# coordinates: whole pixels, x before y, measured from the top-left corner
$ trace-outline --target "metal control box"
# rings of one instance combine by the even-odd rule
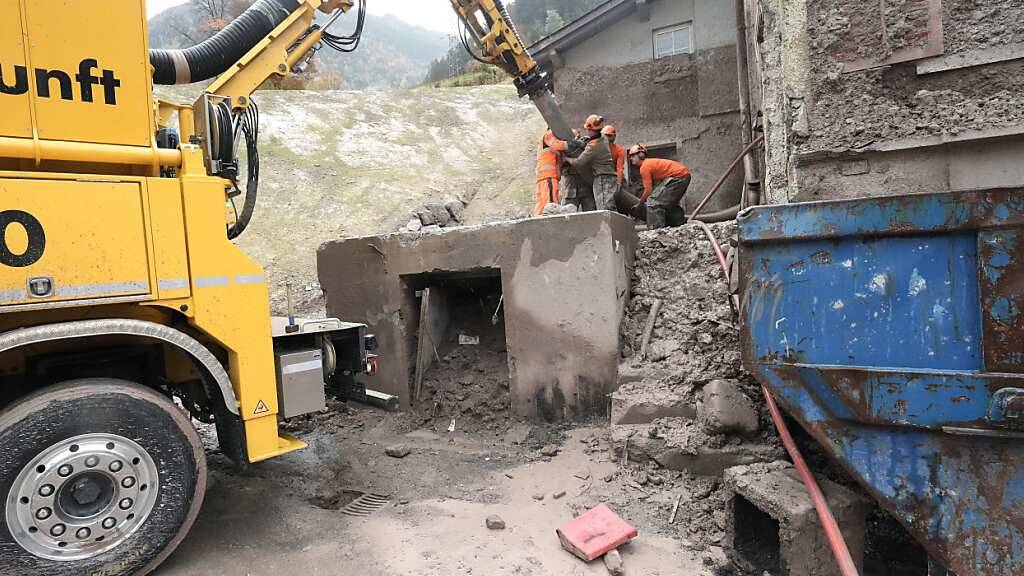
[[[323,410],[326,406],[323,354],[320,348],[286,352],[279,352],[276,356],[279,405],[279,414],[286,419]]]

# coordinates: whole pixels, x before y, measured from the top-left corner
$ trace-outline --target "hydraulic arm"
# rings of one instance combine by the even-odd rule
[[[512,76],[521,96],[529,96],[557,137],[567,141],[574,139],[572,129],[553,94],[549,76],[543,72],[524,46],[521,38],[502,0],[450,0],[464,27],[462,40],[467,50],[479,60],[499,67]],[[479,53],[475,53],[469,44],[471,39]],[[465,36],[466,31],[471,38]]]
[[[251,7],[213,37],[193,47],[182,50],[151,50],[150,57],[156,84],[184,84],[216,78],[204,91],[200,98],[188,107],[160,101],[159,114],[161,127],[166,127],[175,111],[179,114],[180,140],[199,145],[203,150],[208,172],[231,181],[229,196],[244,196],[243,208],[228,233],[233,238],[243,232],[253,213],[258,185],[258,110],[251,98],[252,93],[272,77],[301,71],[312,55],[324,45],[340,51],[353,51],[358,45],[365,19],[366,0],[359,1],[359,15],[354,33],[347,36],[336,36],[328,31],[338,17],[355,7],[355,0],[257,0]],[[499,67],[512,76],[521,96],[529,96],[558,138],[569,141],[574,140],[573,131],[554,96],[550,79],[528,52],[501,0],[449,0],[460,19],[460,35],[467,51],[479,61]],[[248,171],[244,193],[238,183],[240,179],[237,149],[243,139],[246,145]],[[323,26],[316,23],[317,10],[330,17]]]

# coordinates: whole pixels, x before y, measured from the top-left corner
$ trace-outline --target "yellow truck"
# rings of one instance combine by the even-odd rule
[[[325,384],[348,396],[367,397],[356,376],[374,370],[373,341],[362,325],[330,321],[271,320],[265,271],[232,243],[253,217],[259,178],[258,113],[251,94],[269,78],[299,70],[319,48],[351,51],[359,43],[366,7],[349,0],[259,0],[218,34],[193,48],[169,51],[149,50],[144,0],[0,0],[0,575],[124,575],[149,573],[178,546],[197,516],[207,485],[205,451],[191,420],[215,424],[221,450],[239,463],[255,463],[302,448],[304,443],[279,432],[278,421],[323,408]],[[572,137],[543,76],[523,47],[500,0],[450,0],[480,56],[510,71],[522,93],[533,98],[558,134]],[[190,106],[154,100],[153,85],[195,82],[216,78]],[[335,19],[356,10],[354,33],[332,34]],[[225,206],[240,202],[237,214]]]

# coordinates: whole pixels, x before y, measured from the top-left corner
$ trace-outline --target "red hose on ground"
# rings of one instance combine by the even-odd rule
[[[842,576],[860,576],[844,538],[821,490],[794,441],[775,401],[767,387],[762,384],[761,388],[777,431],[807,490],[821,522]],[[701,227],[711,243],[728,283],[729,273],[727,260],[713,232],[704,222],[694,221]],[[739,296],[731,295],[738,311],[739,309]]]

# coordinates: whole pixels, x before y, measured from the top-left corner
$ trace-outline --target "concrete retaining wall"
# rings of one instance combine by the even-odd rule
[[[345,239],[324,244],[318,252],[318,267],[329,315],[367,323],[380,341],[381,370],[370,386],[401,397],[403,406],[408,407],[415,363],[419,311],[414,285],[429,274],[500,270],[511,384],[512,411],[517,415],[553,421],[605,414],[618,374],[620,323],[629,292],[629,277],[637,239],[633,221],[614,213],[600,212],[559,216],[454,229],[428,234],[398,234]]]

